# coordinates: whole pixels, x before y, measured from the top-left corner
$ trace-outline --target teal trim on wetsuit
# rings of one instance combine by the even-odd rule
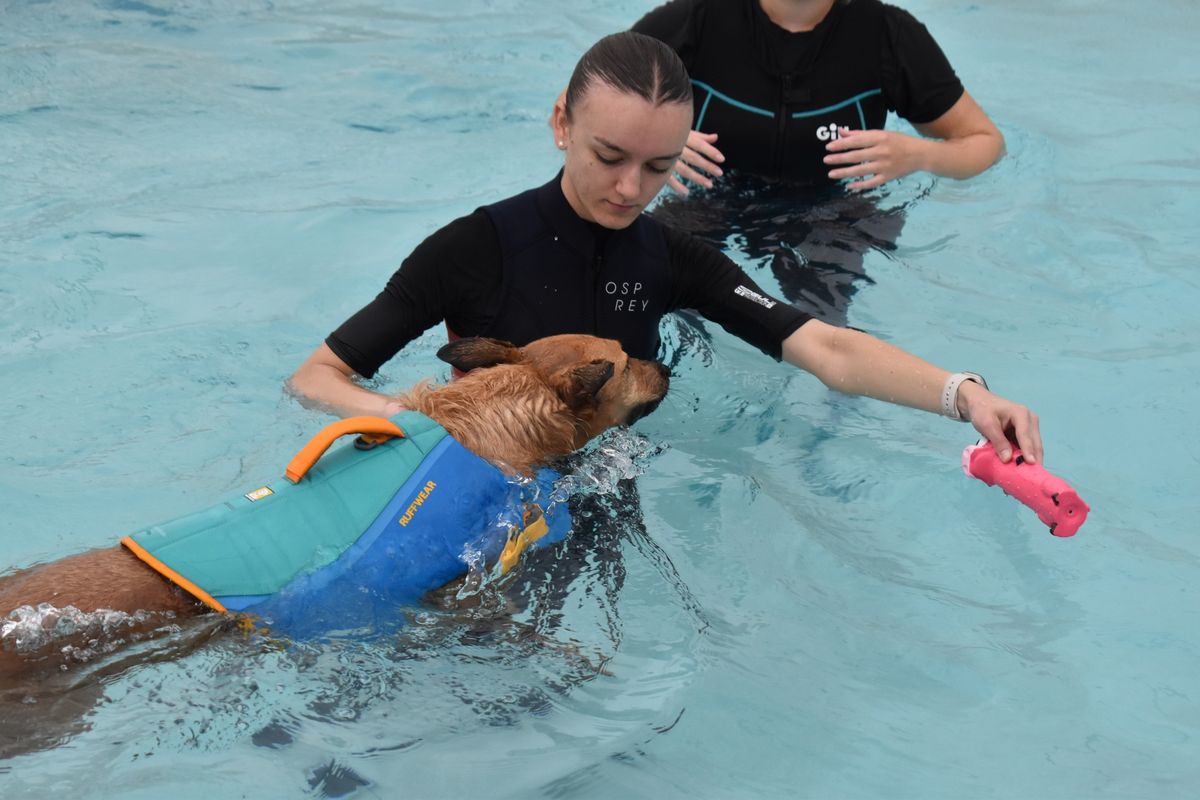
[[[811,111],[793,112],[790,118],[795,119],[818,116],[825,113],[832,112],[853,104],[857,111],[860,122],[860,128],[865,129],[867,125],[862,101],[882,94],[882,89],[874,89],[863,92],[840,103]]]
[[[717,90],[711,86],[699,80],[692,79],[693,86],[698,86],[708,93],[701,110],[696,116],[694,123],[694,128],[699,129],[703,126],[704,114],[713,96],[717,97],[732,106],[759,115],[774,118],[776,112],[765,109],[755,107],[737,100]]]
[[[717,97],[728,104],[746,111],[763,116],[774,118],[775,112],[742,103],[717,90],[713,87],[701,81],[693,79],[692,84],[708,93],[694,122],[695,129],[701,129],[704,121],[704,116],[712,97]],[[872,89],[860,93],[843,101],[817,109],[806,111],[791,112],[790,117],[794,119],[817,116],[821,114],[838,110],[852,104],[856,105],[861,125],[865,128],[866,120],[861,101],[873,97],[882,95],[882,89]]]

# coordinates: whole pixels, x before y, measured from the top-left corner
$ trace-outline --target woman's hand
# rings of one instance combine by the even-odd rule
[[[676,163],[674,172],[668,180],[668,184],[678,195],[686,197],[690,191],[680,178],[684,178],[706,188],[712,188],[712,177],[719,177],[724,174],[719,164],[725,160],[724,155],[714,145],[718,135],[714,133],[704,133],[694,130],[689,132],[687,143],[680,158]]]
[[[1012,457],[1012,442],[1018,444],[1026,460],[1033,463],[1043,463],[1043,448],[1037,415],[1023,405],[1013,402],[994,394],[977,383],[970,381],[965,381],[959,385],[956,403],[960,416],[970,421],[977,431],[991,442],[1001,461],[1007,463]]]
[[[835,168],[828,173],[831,179],[863,178],[848,185],[850,191],[863,191],[917,171],[927,171],[940,176],[963,179],[979,174],[997,161],[1004,152],[1004,137],[983,110],[965,91],[957,102],[941,116],[927,123],[913,123],[924,139],[893,131],[839,129],[839,138],[825,145],[829,154],[823,160]]]
[[[824,157],[824,162],[835,167],[828,174],[830,179],[865,178],[851,183],[846,187],[852,191],[863,191],[920,170],[928,169],[925,158],[930,145],[935,143],[894,131],[876,130],[853,130],[843,127],[839,132],[839,137],[825,145],[830,154]]]

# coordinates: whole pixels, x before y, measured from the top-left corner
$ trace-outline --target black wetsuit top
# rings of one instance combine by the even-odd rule
[[[764,293],[730,258],[698,238],[671,229],[643,214],[624,230],[609,230],[578,218],[561,191],[561,174],[549,183],[459,218],[426,238],[402,264],[379,295],[326,338],[329,348],[358,374],[367,378],[414,338],[443,320],[455,336],[490,336],[523,345],[536,338],[563,333],[584,333],[615,339],[634,357],[655,358],[659,349],[658,324],[665,313],[689,307],[778,360],[783,340],[811,318],[805,313]]]
[[[811,32],[790,33],[771,22],[756,0],[674,0],[646,14],[632,29],[664,41],[680,55],[694,83],[695,129],[720,134],[716,145],[726,157],[725,167],[798,180],[828,184],[825,146],[841,128],[882,129],[889,109],[915,124],[933,121],[952,108],[964,91],[949,62],[924,26],[904,10],[875,0],[839,1]]]

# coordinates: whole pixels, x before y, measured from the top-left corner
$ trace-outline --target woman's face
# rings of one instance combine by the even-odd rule
[[[566,151],[562,188],[568,202],[580,217],[611,229],[621,229],[630,225],[664,185],[686,142],[692,118],[692,104],[668,103],[657,106],[634,94],[618,90],[602,82],[594,82],[574,105],[569,121],[565,112],[564,98],[560,96],[552,118],[557,144]]]

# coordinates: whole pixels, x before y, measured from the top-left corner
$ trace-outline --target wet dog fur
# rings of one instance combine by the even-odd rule
[[[656,408],[668,389],[668,370],[661,364],[628,357],[616,341],[571,334],[543,338],[520,348],[504,341],[482,338],[459,339],[443,347],[437,356],[467,375],[447,385],[422,384],[397,397],[405,406],[433,418],[468,449],[513,474],[525,474],[574,451],[607,428],[630,423]],[[171,620],[207,613],[207,609],[118,545],[82,553],[0,577],[0,620],[19,607],[46,603],[61,609],[70,606],[84,612],[109,609],[137,615],[120,633],[130,639],[149,637]],[[84,645],[94,633],[85,631],[68,640],[56,639],[53,646],[31,653],[18,653],[6,645],[0,652],[0,688],[36,674],[57,673],[71,664],[71,644]]]

